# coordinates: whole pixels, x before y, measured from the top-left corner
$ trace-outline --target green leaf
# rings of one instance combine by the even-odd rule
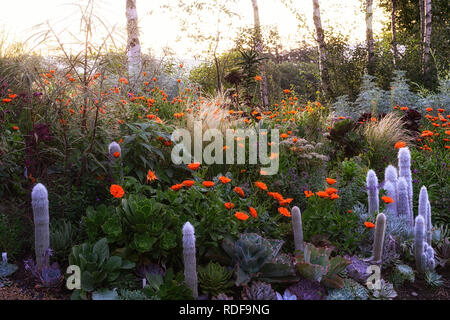
[[[95,244],[93,248],[93,253],[97,255],[98,256],[98,260],[97,260],[99,264],[103,264],[109,256],[110,255],[107,240],[106,238],[102,238],[96,243]]]

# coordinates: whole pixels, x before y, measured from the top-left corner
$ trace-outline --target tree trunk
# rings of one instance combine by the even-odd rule
[[[328,97],[330,97],[332,93],[331,94],[330,82],[327,64],[327,51],[324,38],[324,32],[322,28],[320,12],[319,0],[313,0],[313,18],[315,26],[316,32],[316,41],[318,42],[319,62],[319,69],[321,81],[321,86],[324,94]]]
[[[262,55],[263,47],[263,43],[260,24],[258,4],[257,5],[257,0],[252,0],[253,11],[254,15],[254,26],[255,30],[256,48],[259,57],[263,56]],[[261,94],[261,98],[264,108],[267,108],[269,104],[268,96],[267,81],[267,76],[266,78],[264,63],[262,62],[259,67],[259,71],[262,79],[260,87]]]
[[[398,0],[392,0],[391,22],[392,39],[392,43],[393,57],[394,68],[397,68],[398,62],[398,51],[397,47],[396,30],[396,15],[395,17],[396,11],[396,1]]]
[[[374,49],[373,26],[372,22],[373,16],[373,0],[366,0],[366,34],[367,56],[367,73],[370,75],[374,75],[375,71],[375,58]]]
[[[423,56],[423,48],[424,30],[425,19],[424,8],[425,10],[424,1],[426,0],[419,0],[420,21],[420,39],[422,54]]]
[[[128,62],[128,67],[129,79],[132,86],[135,86],[139,78],[142,67],[141,48],[139,38],[139,33],[137,15],[136,4],[136,0],[126,0],[126,7],[127,29],[127,40]]]
[[[423,53],[423,65],[424,81],[426,86],[430,88],[431,82],[431,63],[430,59],[431,53],[431,44],[432,22],[432,13],[431,0],[424,0],[425,25],[423,42],[424,46]]]

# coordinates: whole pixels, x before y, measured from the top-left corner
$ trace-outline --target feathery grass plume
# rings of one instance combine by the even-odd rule
[[[49,257],[45,254],[49,247],[49,209],[48,194],[47,190],[43,184],[39,183],[33,187],[31,196],[32,198],[32,202],[33,216],[35,228],[35,245],[36,263],[38,270],[42,270],[43,266],[48,266],[49,262]]]
[[[409,210],[410,205],[408,193],[408,188],[407,183],[404,177],[400,177],[398,180],[397,188],[398,194],[397,213],[399,216],[408,217],[408,224],[412,227],[413,225],[411,219],[410,212],[411,214],[410,208]]]
[[[369,214],[378,213],[379,211],[379,198],[378,183],[378,179],[375,172],[373,170],[369,170],[367,174],[366,182],[366,186],[368,197],[368,210]]]
[[[302,253],[304,249],[303,232],[302,225],[302,221],[300,209],[296,206],[295,205],[292,209],[291,213],[292,217],[292,221],[294,237],[295,250],[298,251],[302,251]]]
[[[377,215],[376,221],[375,234],[373,246],[373,261],[376,263],[381,263],[383,251],[384,240],[385,236],[386,224],[386,216],[382,213],[381,213]]]
[[[385,169],[385,182],[389,182],[393,185],[394,189],[393,191],[395,195],[394,197],[390,195],[389,195],[393,200],[394,198],[395,207],[397,207],[398,199],[397,185],[398,181],[398,174],[397,170],[394,166],[390,165]]]
[[[398,156],[398,160],[399,176],[404,178],[407,186],[409,203],[409,209],[410,213],[409,213],[411,221],[412,226],[414,222],[413,205],[413,188],[412,184],[411,163],[411,157],[410,152],[408,147],[404,147],[399,149]]]
[[[386,195],[391,198],[395,200],[394,201],[393,203],[387,203],[385,204],[385,208],[386,212],[393,214],[393,216],[397,216],[397,207],[396,192],[396,188],[390,181],[386,181],[383,188],[386,190]]]
[[[194,298],[198,299],[198,279],[197,275],[196,262],[195,233],[194,228],[190,223],[191,222],[186,222],[182,228],[183,238],[183,244],[184,266],[184,270],[185,282],[188,287],[192,289],[193,294]]]

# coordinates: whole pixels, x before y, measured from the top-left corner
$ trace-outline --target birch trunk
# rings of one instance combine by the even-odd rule
[[[375,71],[375,60],[374,49],[373,26],[372,22],[373,18],[373,0],[367,0],[366,3],[366,34],[367,56],[367,72],[369,75],[373,75]]]
[[[321,22],[319,0],[313,0],[313,18],[315,26],[316,32],[316,41],[318,42],[319,62],[319,69],[321,80],[321,86],[324,94],[329,97],[331,94],[329,75],[327,65],[327,51],[324,38],[324,33]]]
[[[397,68],[398,60],[398,56],[396,28],[396,15],[395,17],[396,11],[396,0],[392,0],[391,22],[392,39],[392,43],[393,57],[394,68]]]
[[[256,42],[256,50],[260,58],[262,56],[263,46],[263,42],[261,33],[261,29],[259,15],[259,10],[257,0],[252,0],[253,11],[254,15],[254,23]],[[266,77],[264,64],[265,63],[261,62],[259,67],[259,71],[262,79],[260,87],[261,95],[261,99],[263,103],[264,108],[268,107],[269,103],[268,96],[267,81],[267,77]]]
[[[425,18],[423,45],[424,43],[423,56],[423,60],[424,80],[427,82],[431,80],[431,73],[430,75],[431,70],[430,66],[431,44],[432,22],[432,13],[431,0],[424,0],[424,14],[425,12],[424,20]]]
[[[139,38],[139,33],[137,15],[136,4],[136,0],[126,0],[126,7],[127,29],[127,40],[128,62],[128,70],[130,83],[134,86],[140,77],[139,77],[142,67],[141,48]]]

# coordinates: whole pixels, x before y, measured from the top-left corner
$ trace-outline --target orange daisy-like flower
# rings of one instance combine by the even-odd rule
[[[286,139],[284,138],[288,138],[289,135],[285,133],[284,133],[280,135],[280,137]]]
[[[400,141],[396,143],[394,147],[397,149],[403,148],[406,147],[406,143],[402,141]]]
[[[289,89],[285,89],[282,91],[286,94],[289,94],[291,91]]]
[[[330,195],[338,192],[338,190],[334,188],[330,187],[331,188],[327,188],[325,191],[326,193]]]
[[[153,173],[153,171],[149,169],[146,177],[147,181],[147,182],[151,182],[158,179],[158,178],[155,173],[154,171]]]
[[[124,194],[124,192],[123,188],[119,185],[114,184],[110,186],[110,191],[111,195],[112,195],[116,198],[122,198]]]
[[[232,190],[236,193],[241,197],[244,198],[245,196],[245,194],[243,190],[241,189],[243,188],[237,187],[236,187]]]
[[[268,189],[266,184],[260,181],[256,181],[258,182],[255,182],[255,185],[262,190],[267,191],[267,189]]]
[[[238,211],[238,212],[235,213],[235,217],[240,220],[244,220],[243,221],[248,219],[249,217],[248,215],[243,212]]]
[[[175,191],[180,190],[183,186],[183,184],[176,184],[174,185],[169,188]]]
[[[226,202],[228,203],[224,203],[224,206],[228,209],[230,210],[234,208],[235,207],[234,203],[230,202]]]
[[[324,191],[320,191],[316,192],[316,195],[322,198],[328,198],[329,196],[329,194]]]
[[[256,209],[252,208],[254,207],[249,207],[249,211],[251,215],[253,218],[257,218],[257,213]]]
[[[384,196],[382,197],[381,198],[384,203],[394,203],[394,200],[392,198],[387,196]]]
[[[376,225],[371,222],[366,222],[368,221],[364,222],[365,227],[368,228],[374,228],[375,226]]]
[[[279,213],[287,217],[291,217],[291,215],[289,211],[289,210],[284,207],[279,207],[278,210]]]
[[[315,194],[311,191],[305,190],[304,193],[307,198],[308,198],[314,195]]]
[[[430,107],[426,108],[427,113],[428,112],[431,112],[433,109]]]
[[[13,126],[12,129],[16,131],[20,130],[19,129],[19,127],[17,126]]]
[[[330,185],[332,185],[336,183],[336,180],[331,178],[326,178],[326,182]]]
[[[293,198],[289,198],[279,201],[279,205],[282,206],[286,206],[292,202],[293,200]]]
[[[262,81],[262,77],[257,75],[254,77],[255,82],[256,81]]]
[[[218,179],[224,184],[231,182],[231,179],[227,177],[223,176],[222,176]]]
[[[330,199],[333,200],[340,198],[338,197],[340,196],[335,193],[333,193],[330,195]]]
[[[209,188],[214,186],[214,182],[212,181],[203,181],[202,184],[204,187]]]
[[[275,200],[279,201],[283,201],[284,199],[284,198],[280,193],[276,192],[267,192],[267,195],[274,198]]]
[[[352,213],[352,210],[349,209],[348,211],[347,209],[347,213]]]
[[[200,167],[200,163],[191,163],[186,166],[190,169],[195,171],[196,170]]]
[[[120,157],[120,152],[116,151],[118,152],[114,152],[113,156],[116,158]]]
[[[190,187],[195,184],[195,181],[193,180],[186,180],[182,182],[182,185],[188,187]]]

